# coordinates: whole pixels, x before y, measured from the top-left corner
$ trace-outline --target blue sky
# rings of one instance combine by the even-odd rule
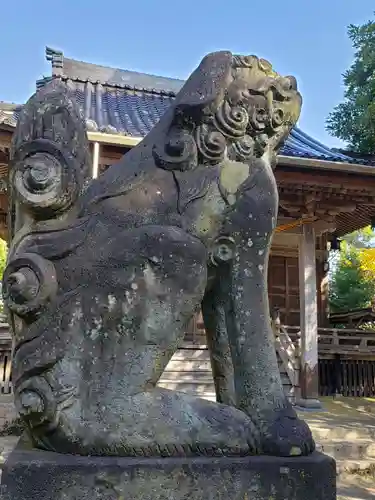
[[[13,0],[13,2],[2,2],[1,14],[2,18],[0,56],[0,101],[23,103],[35,89],[35,80],[50,73],[50,65],[44,59],[44,49],[46,45],[63,50],[65,56],[99,64],[181,78],[186,78],[205,53],[215,50],[226,49],[239,53],[259,55],[271,61],[278,72],[296,75],[304,100],[302,114],[299,124],[304,131],[330,146],[337,146],[341,144],[324,130],[325,117],[343,97],[342,74],[352,61],[353,53],[346,29],[349,23],[359,24],[374,18],[375,0],[262,0],[254,1],[234,0],[230,1],[194,0],[180,2],[169,0],[148,0],[141,2],[118,0],[66,0],[60,3],[49,0]]]

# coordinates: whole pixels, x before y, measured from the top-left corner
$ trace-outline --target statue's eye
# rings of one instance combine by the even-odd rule
[[[243,100],[247,101],[250,100],[251,96],[250,89],[244,89],[243,91],[242,89],[241,95],[243,99]]]
[[[293,76],[288,76],[284,78],[289,82],[289,86],[288,90],[293,90],[297,91],[297,81],[295,77]]]

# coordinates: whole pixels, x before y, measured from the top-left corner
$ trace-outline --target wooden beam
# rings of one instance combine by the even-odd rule
[[[337,224],[336,220],[331,221],[324,218],[317,218],[315,221],[311,222],[316,234],[316,236],[320,236],[324,233],[328,232],[332,232],[332,233],[336,230]],[[273,236],[275,242],[280,236],[287,234],[302,234],[302,229],[303,223],[294,227],[288,228],[287,230],[280,232],[275,232],[274,237]],[[295,217],[288,217],[282,216],[277,219],[277,227],[285,225],[292,224],[299,219]]]
[[[354,164],[343,162],[335,162],[317,159],[301,158],[279,155],[277,161],[278,165],[283,165],[293,167],[299,167],[304,168],[325,170],[331,171],[361,174],[375,177],[375,167],[366,165]],[[135,146],[142,141],[143,137],[136,137],[119,134],[113,134],[89,131],[88,136],[89,140],[93,142],[98,142],[102,144],[131,147]],[[2,130],[3,134],[8,134],[9,143],[12,135],[12,130]]]
[[[98,142],[94,142],[93,145],[93,161],[92,176],[94,179],[98,177],[99,172],[99,168],[100,148],[100,143]]]
[[[281,155],[278,158],[278,165],[286,165],[294,167],[311,168],[316,168],[324,170],[330,170],[342,172],[358,173],[375,176],[375,168],[370,166],[353,164],[342,162],[334,162],[316,159],[298,158]],[[90,141],[97,142],[104,144],[121,145],[131,147],[137,145],[144,137],[135,137],[118,134],[111,134],[99,132],[88,132],[88,137]]]
[[[316,252],[316,240],[314,228],[311,224],[305,224],[300,238],[299,253],[299,274],[300,308],[301,346],[301,367],[300,376],[301,400],[298,404],[310,407],[320,407],[319,399],[318,358],[318,318],[317,295]]]
[[[294,167],[309,168],[342,172],[359,173],[362,175],[366,175],[375,176],[375,168],[372,166],[342,162],[336,162],[319,159],[303,158],[293,157],[285,155],[279,155],[277,161],[278,165],[284,165]],[[131,147],[137,145],[144,137],[136,137],[119,134],[113,134],[89,131],[88,136],[90,141],[104,144],[121,145]],[[2,127],[1,132],[6,132],[12,135],[13,129]],[[12,109],[18,107],[12,105]]]
[[[366,197],[368,192],[372,196],[374,196],[375,184],[375,175],[357,175],[346,172],[331,171],[317,169],[308,171],[302,169],[298,170],[296,164],[290,168],[281,166],[275,169],[275,176],[280,190],[285,191],[289,191],[293,188],[298,187],[306,187],[311,188],[311,186],[317,188],[324,187],[337,190],[337,192],[347,194],[358,191],[358,195]],[[373,168],[375,174],[375,165]]]
[[[285,165],[293,167],[311,168],[341,172],[355,173],[365,175],[375,176],[375,167],[364,165],[360,165],[341,162],[334,162],[316,159],[298,158],[288,156],[280,155],[277,161],[279,165]],[[135,137],[118,134],[111,134],[99,132],[88,132],[88,137],[90,141],[97,142],[103,144],[124,146],[131,147],[135,146],[142,141],[143,137]]]
[[[306,196],[298,196],[297,192],[293,197],[291,194],[287,195],[281,192],[280,197],[280,205],[286,212],[297,211],[313,212],[315,213],[319,212],[334,213],[348,213],[356,211],[357,205],[351,200],[344,200],[340,197],[327,193],[323,195],[317,193],[313,200],[311,200]]]
[[[140,137],[132,137],[120,134],[110,134],[99,132],[88,132],[88,139],[93,142],[97,142],[101,144],[116,145],[121,146],[132,147],[138,144],[144,138]]]
[[[318,159],[301,158],[279,155],[276,162],[280,165],[285,165],[295,167],[314,169],[328,170],[332,171],[354,173],[364,175],[375,176],[375,167],[367,165],[355,164],[344,162],[336,162]]]
[[[335,221],[331,222],[332,221],[318,220],[316,222],[312,223],[316,236],[321,236],[325,233],[332,233],[336,230],[337,224]]]
[[[314,228],[316,236],[320,236],[325,233],[331,233],[335,232],[337,226],[336,222],[327,221],[323,220],[317,220],[309,224]],[[278,234],[284,234],[288,236],[291,235],[298,235],[302,234],[303,230],[303,225],[286,230],[281,233],[275,233]],[[274,238],[276,238],[276,234],[275,236]]]
[[[277,244],[272,244],[270,252],[273,256],[295,257],[298,258],[299,254],[299,250],[298,246],[285,246],[281,245]],[[316,257],[319,262],[325,261],[327,257],[327,251],[321,250],[316,250]]]

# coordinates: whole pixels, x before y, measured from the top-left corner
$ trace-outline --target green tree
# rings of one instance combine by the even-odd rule
[[[372,248],[375,243],[375,233],[371,226],[368,226],[364,228],[353,232],[344,236],[342,239],[346,244],[354,247],[359,249],[368,248]]]
[[[368,307],[375,293],[375,284],[374,280],[370,279],[363,269],[361,264],[360,251],[351,245],[345,245],[341,251],[331,278],[329,295],[331,312],[339,312]]]
[[[2,239],[0,237],[0,280],[2,279],[5,267],[6,267],[7,253],[7,246],[6,242]]]
[[[348,26],[348,35],[355,50],[354,61],[350,68],[343,75],[345,90],[343,102],[336,106],[327,119],[326,128],[330,134],[348,143],[348,147],[352,150],[360,153],[369,154],[375,154],[375,21],[370,21],[360,26],[352,25]]]

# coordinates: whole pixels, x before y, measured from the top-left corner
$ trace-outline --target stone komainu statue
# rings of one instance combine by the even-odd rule
[[[315,448],[308,426],[298,419],[283,393],[270,326],[266,279],[270,242],[277,218],[278,196],[273,170],[277,152],[298,118],[302,101],[294,77],[280,77],[266,60],[220,52],[207,55],[185,84],[172,105],[147,137],[97,179],[90,180],[90,154],[84,123],[68,88],[58,81],[51,82],[28,101],[21,114],[14,138],[10,177],[10,227],[12,242],[2,287],[14,334],[13,380],[17,410],[26,423],[35,446],[59,452],[98,455],[210,455],[269,454],[280,455],[309,454]],[[156,388],[157,381],[183,338],[185,323],[202,306],[218,401],[213,403],[182,393]]]

